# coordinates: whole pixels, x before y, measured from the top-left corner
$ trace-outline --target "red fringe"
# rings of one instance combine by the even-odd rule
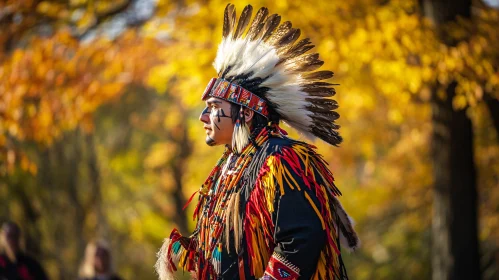
[[[334,178],[322,157],[314,151],[315,146],[307,145],[306,153],[309,158],[309,164],[303,168],[301,158],[292,147],[284,147],[279,154],[272,155],[276,160],[276,164],[281,164],[286,163],[294,174],[301,178],[305,186],[314,193],[320,205],[320,213],[325,222],[327,239],[327,245],[325,250],[326,256],[340,255],[340,251],[334,238],[338,234],[336,230],[333,226],[334,222],[332,215],[327,209],[326,205],[329,201],[329,197],[320,189],[324,187],[330,191],[330,194],[336,196],[341,194],[334,184]],[[245,219],[245,229],[247,245],[250,256],[254,257],[258,249],[271,250],[273,244],[268,244],[269,240],[273,240],[273,235],[267,230],[275,228],[272,221],[271,214],[266,207],[265,195],[262,186],[261,179],[270,169],[266,161],[259,172],[255,187],[251,194],[246,208]],[[252,248],[253,241],[251,235],[252,228],[251,219],[251,215],[259,217],[264,231],[265,238],[267,242],[267,248]],[[314,178],[314,174],[320,176],[324,177],[326,186],[320,186]],[[327,259],[329,269],[335,269],[332,260],[329,256]],[[254,267],[251,262],[249,267]]]

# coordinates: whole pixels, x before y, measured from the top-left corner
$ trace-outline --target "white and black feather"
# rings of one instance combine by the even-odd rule
[[[222,41],[219,45],[216,58],[213,64],[220,77],[239,85],[264,99],[269,103],[270,120],[282,120],[303,134],[311,138],[317,137],[333,145],[338,145],[343,141],[338,131],[339,127],[335,122],[340,116],[335,111],[338,107],[338,103],[331,98],[335,95],[334,84],[323,81],[333,77],[333,72],[325,70],[318,70],[324,63],[319,57],[319,53],[308,53],[314,47],[308,38],[299,40],[301,33],[299,29],[293,28],[291,22],[287,21],[280,24],[282,18],[276,14],[269,15],[268,8],[260,8],[251,22],[253,8],[249,5],[244,8],[237,22],[235,5],[229,4],[225,9]]]

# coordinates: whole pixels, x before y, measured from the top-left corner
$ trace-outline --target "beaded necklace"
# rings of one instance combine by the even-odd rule
[[[242,184],[238,184],[244,171],[252,160],[257,150],[268,138],[268,129],[264,128],[260,132],[241,152],[238,156],[227,149],[202,186],[200,192],[200,199],[193,216],[198,218],[198,222],[196,231],[198,248],[198,274],[199,279],[208,279],[208,277],[215,277],[221,273],[222,233],[224,230],[226,218],[226,212],[229,200],[240,188]],[[232,160],[235,160],[234,170],[230,170]]]

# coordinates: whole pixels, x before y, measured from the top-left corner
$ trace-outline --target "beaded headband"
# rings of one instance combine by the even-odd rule
[[[223,79],[212,78],[208,84],[202,96],[202,100],[206,100],[207,96],[218,98],[234,103],[244,106],[265,117],[268,118],[268,106],[265,100],[238,85],[229,82]]]

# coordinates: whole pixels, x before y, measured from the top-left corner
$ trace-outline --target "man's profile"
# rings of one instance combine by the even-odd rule
[[[253,8],[246,5],[237,22],[234,6],[229,4],[225,10],[222,42],[219,46],[214,66],[219,76],[209,82],[202,97],[206,107],[199,117],[205,130],[205,141],[209,146],[225,145],[225,150],[199,191],[199,200],[194,213],[197,223],[193,233],[186,236],[174,229],[158,254],[157,271],[162,280],[173,278],[172,273],[179,268],[189,272],[198,279],[348,279],[341,255],[341,246],[352,250],[358,247],[359,241],[348,216],[336,197],[341,195],[325,162],[312,145],[289,138],[279,123],[285,122],[307,137],[320,139],[334,146],[339,145],[342,140],[335,122],[338,117],[336,101],[331,98],[335,92],[331,84],[325,81],[333,76],[332,71],[316,70],[324,64],[316,53],[307,53],[313,46],[309,39],[298,40],[301,32],[288,21],[280,24],[280,15],[269,15],[268,8],[261,8],[251,21]]]

